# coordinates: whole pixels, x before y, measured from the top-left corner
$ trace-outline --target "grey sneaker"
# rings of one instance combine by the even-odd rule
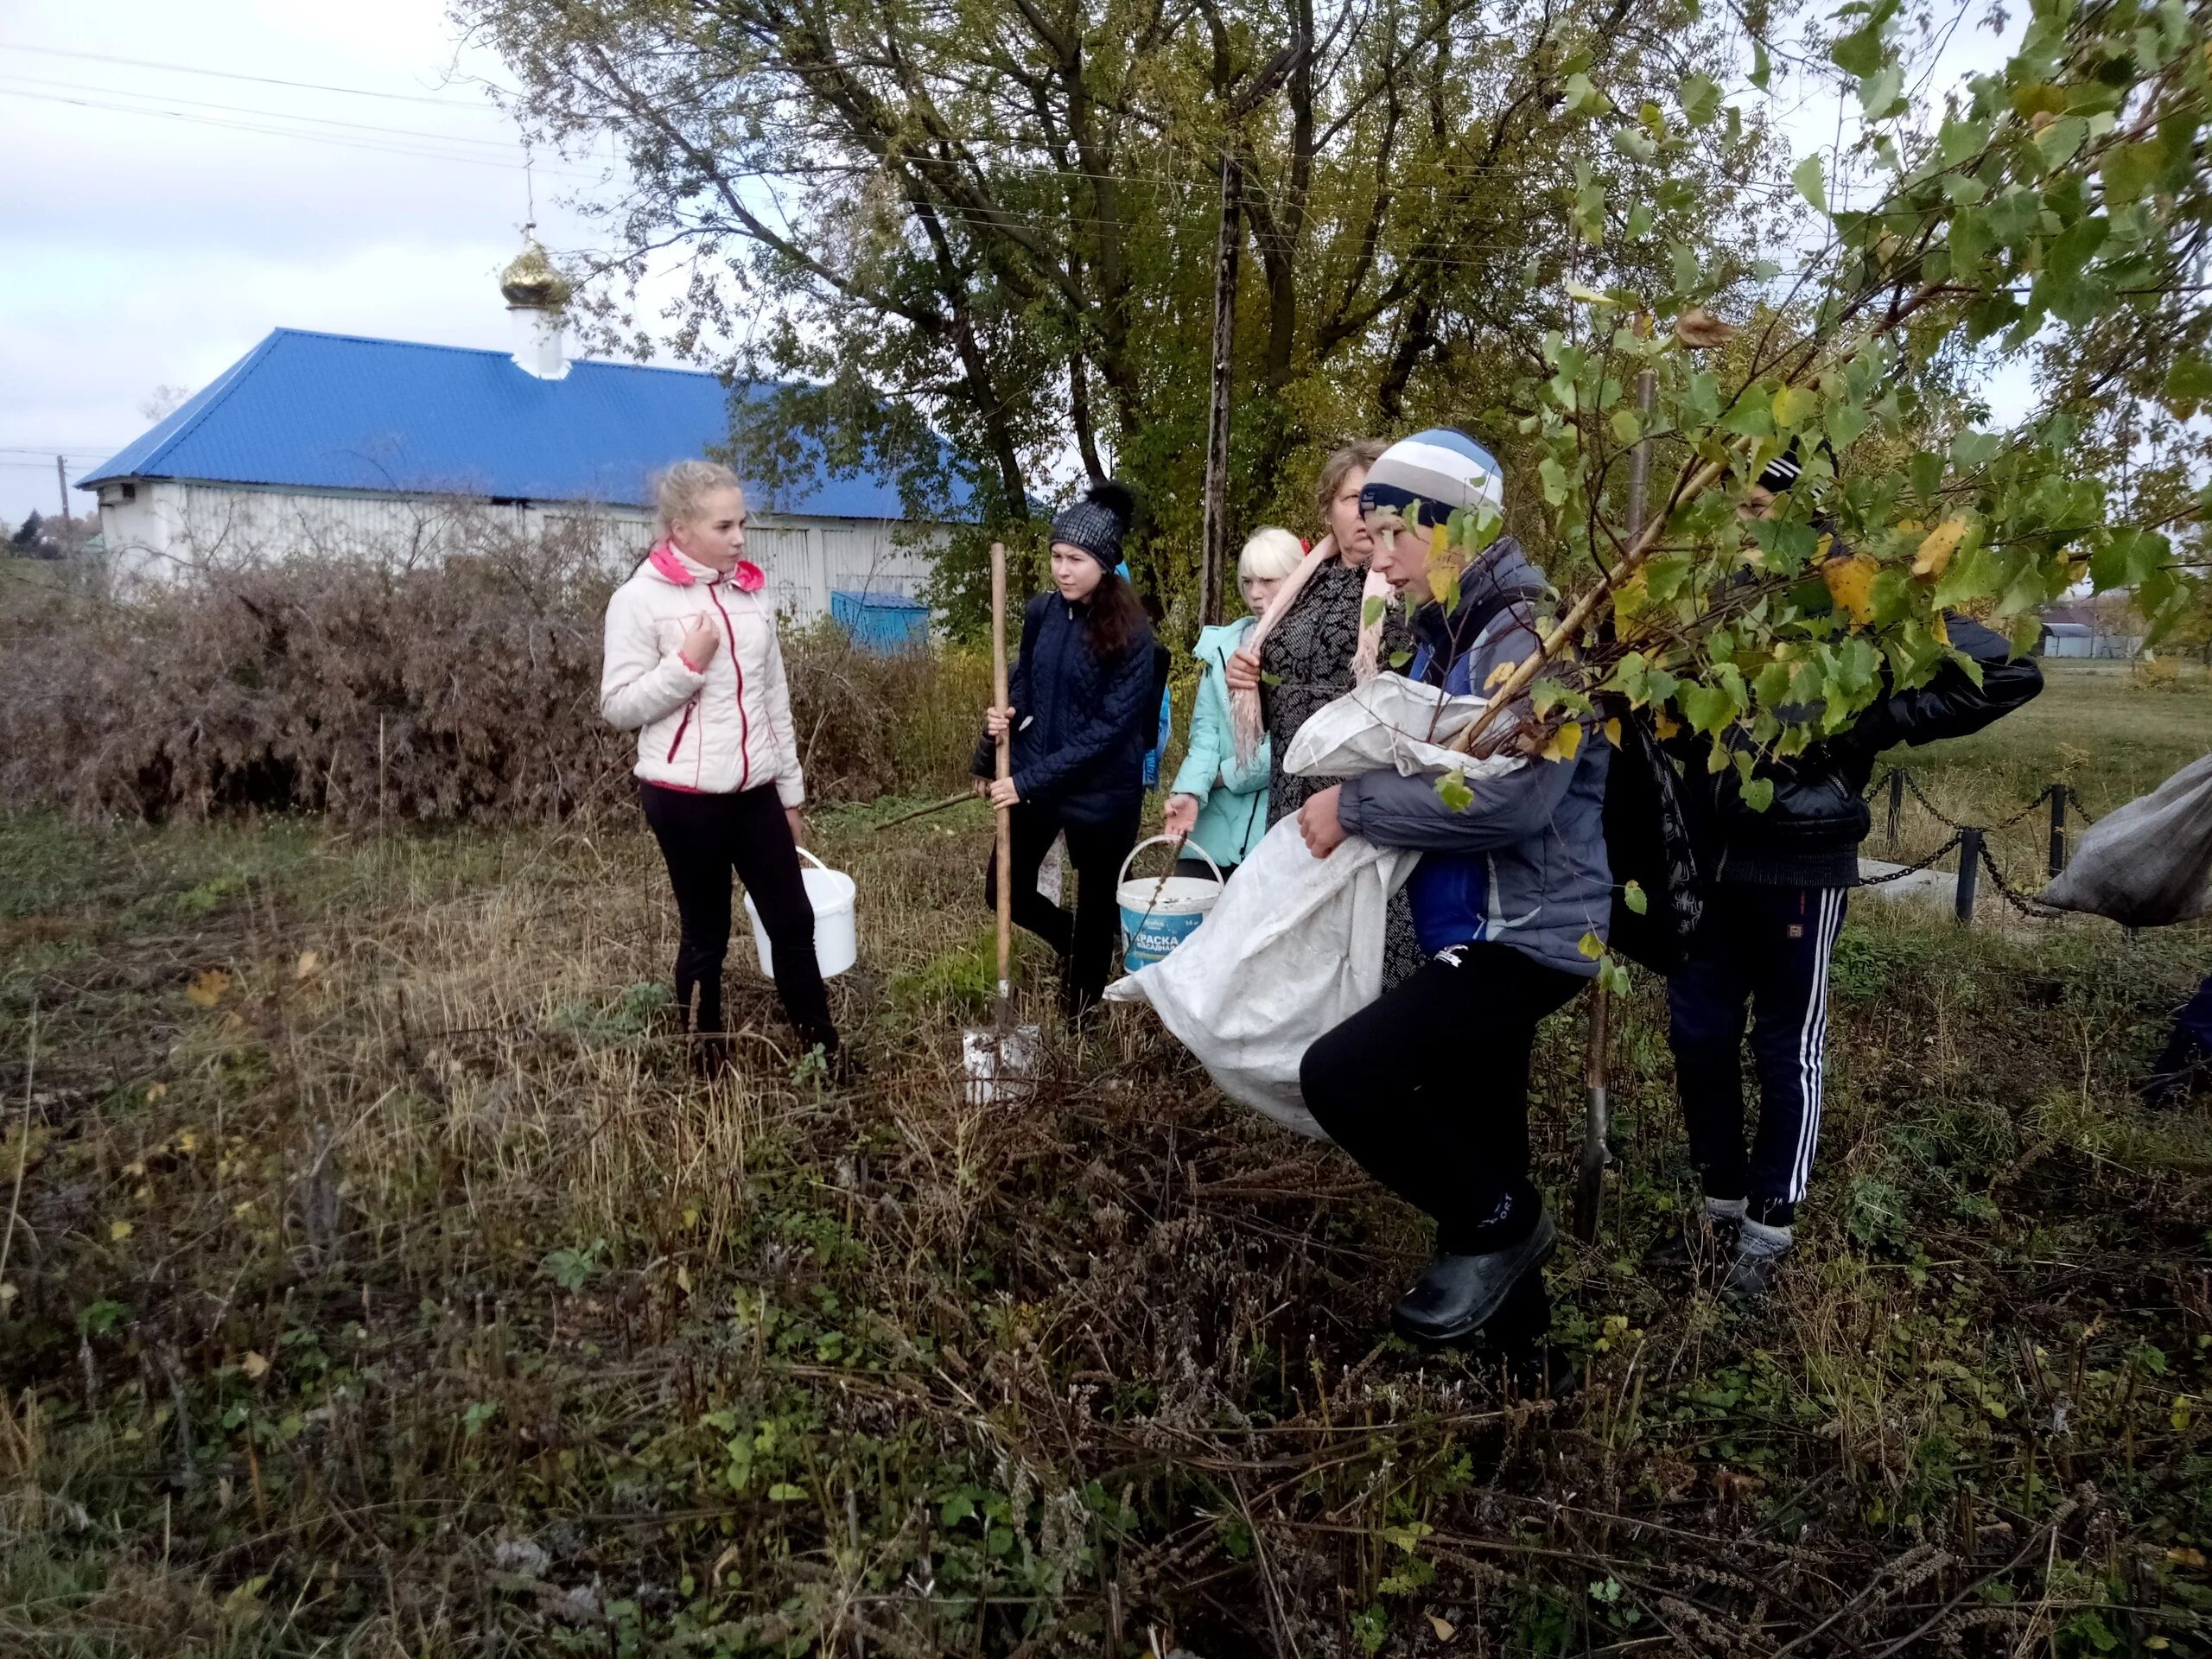
[[[1739,1241],[1720,1276],[1719,1289],[1723,1294],[1744,1301],[1761,1301],[1770,1294],[1782,1265],[1793,1247],[1786,1246],[1778,1250],[1753,1251],[1745,1249]]]

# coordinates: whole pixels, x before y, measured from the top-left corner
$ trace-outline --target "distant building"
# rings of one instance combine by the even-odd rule
[[[2124,593],[2066,601],[2046,607],[2040,614],[2041,632],[2037,652],[2044,657],[2128,659],[2139,655],[2145,640],[2133,602]]]
[[[237,556],[320,551],[442,554],[486,523],[530,535],[569,525],[596,537],[611,563],[634,562],[653,538],[650,477],[662,467],[728,442],[733,390],[714,373],[566,358],[561,312],[568,288],[532,240],[501,277],[517,339],[512,353],[278,328],[210,385],[77,485],[97,494],[104,544],[123,573],[169,578]],[[778,495],[772,512],[760,492],[748,491],[749,555],[767,569],[780,607],[803,620],[830,613],[835,593],[889,601],[918,599],[946,527],[906,524],[897,491],[886,477],[832,477],[827,471]]]

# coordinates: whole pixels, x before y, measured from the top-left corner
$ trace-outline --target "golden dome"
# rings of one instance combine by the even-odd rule
[[[500,275],[500,291],[510,306],[555,309],[563,307],[571,296],[571,284],[559,274],[534,236],[525,228],[524,247]]]

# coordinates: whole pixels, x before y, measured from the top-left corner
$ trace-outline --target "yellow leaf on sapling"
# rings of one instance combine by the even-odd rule
[[[1968,528],[1967,522],[1963,517],[1954,517],[1945,521],[1929,532],[1920,544],[1912,566],[1912,575],[1922,577],[1940,575],[1947,567]]]
[[[1821,574],[1835,604],[1856,624],[1865,625],[1874,620],[1872,590],[1878,567],[1877,560],[1861,553],[1828,559],[1821,567]]]
[[[1774,394],[1770,405],[1772,416],[1777,425],[1786,429],[1802,425],[1817,411],[1818,399],[1813,392],[1796,386],[1783,386]]]
[[[1681,729],[1680,722],[1675,719],[1663,709],[1655,710],[1655,729],[1656,736],[1662,741],[1670,740],[1678,734]]]
[[[1554,734],[1541,752],[1543,758],[1556,761],[1572,760],[1579,750],[1581,740],[1581,728],[1579,721],[1570,720],[1562,723]]]
[[[1510,677],[1519,666],[1517,661],[1507,660],[1499,663],[1494,666],[1484,682],[1483,690],[1487,693]]]
[[[1620,747],[1622,740],[1621,721],[1617,717],[1609,717],[1604,723],[1604,732],[1610,744],[1616,748]]]

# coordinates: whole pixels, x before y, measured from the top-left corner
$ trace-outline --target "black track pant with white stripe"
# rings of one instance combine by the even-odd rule
[[[1846,888],[1724,886],[1709,892],[1697,938],[1669,982],[1670,1036],[1692,1154],[1708,1198],[1749,1198],[1753,1218],[1787,1225],[1809,1181],[1819,1135],[1830,958],[1846,908]],[[1741,1053],[1748,1006],[1761,1104],[1757,1128],[1747,1147],[1744,1122]]]

